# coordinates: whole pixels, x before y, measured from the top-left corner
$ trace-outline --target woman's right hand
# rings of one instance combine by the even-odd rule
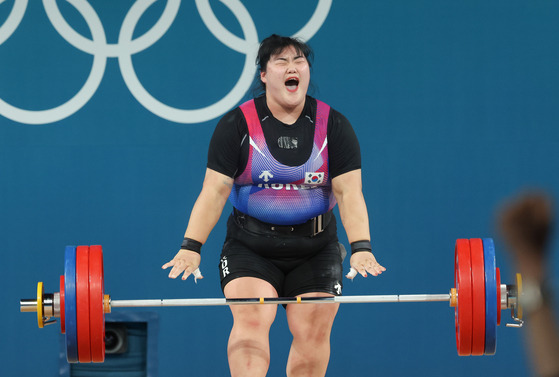
[[[174,279],[183,273],[182,280],[186,280],[192,273],[194,275],[195,283],[197,279],[202,279],[203,277],[198,267],[200,266],[201,257],[199,253],[190,250],[180,249],[173,259],[162,266],[163,270],[172,267],[168,277]]]

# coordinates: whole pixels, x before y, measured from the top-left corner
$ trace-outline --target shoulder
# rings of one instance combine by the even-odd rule
[[[241,109],[240,106],[238,106],[224,114],[220,120],[219,120],[218,124],[223,123],[232,123],[237,122],[243,118],[243,114]]]
[[[329,138],[344,135],[349,132],[350,133],[354,133],[353,128],[350,122],[342,113],[335,109],[331,107],[328,119],[328,132]]]
[[[241,110],[237,107],[224,115],[218,122],[211,139],[208,151],[208,158],[207,167],[212,170],[233,178],[239,167],[239,156],[241,148],[241,142],[244,136],[247,132],[247,127]]]
[[[225,114],[218,122],[215,128],[212,136],[211,145],[212,149],[218,150],[223,148],[223,145],[228,144],[235,144],[247,134],[248,130],[247,124],[243,114],[240,108],[236,107]]]
[[[343,151],[348,151],[349,149],[358,150],[359,148],[359,143],[355,132],[349,120],[340,112],[334,109],[331,109],[328,124],[328,128],[327,132],[329,143],[335,150],[339,149]]]
[[[216,132],[223,132],[230,133],[236,131],[240,134],[244,133],[246,129],[246,121],[244,116],[240,107],[236,107],[225,114],[218,122],[216,128]]]

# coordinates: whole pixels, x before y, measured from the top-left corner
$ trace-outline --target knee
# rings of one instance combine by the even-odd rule
[[[264,318],[254,317],[243,317],[239,318],[234,318],[233,329],[239,329],[242,333],[246,334],[259,333],[267,333],[272,325]]]
[[[268,310],[262,310],[263,308],[254,307],[256,308],[246,308],[246,310],[238,310],[234,312],[233,319],[234,320],[233,329],[237,329],[245,335],[254,334],[267,334],[275,318],[275,312]]]
[[[336,313],[336,311],[330,310],[319,309],[307,315],[293,316],[289,322],[289,327],[294,339],[294,340],[312,344],[319,344],[329,342],[331,330]]]
[[[257,310],[236,310],[233,317],[234,321],[228,344],[228,355],[230,359],[238,357],[238,355],[243,355],[247,364],[246,367],[255,360],[261,360],[268,365],[270,356],[268,338],[270,328],[274,318],[270,315],[264,312]]]
[[[290,327],[291,332],[295,341],[303,341],[306,343],[311,343],[316,344],[325,342],[329,340],[331,330],[330,326],[317,323],[308,323],[302,324],[300,323]]]

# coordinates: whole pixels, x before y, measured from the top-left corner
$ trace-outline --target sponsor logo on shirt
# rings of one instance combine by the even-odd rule
[[[259,178],[263,180],[265,182],[269,182],[267,181],[271,180],[269,179],[274,177],[272,173],[270,171],[267,170],[263,171],[262,172],[259,176]]]
[[[317,187],[314,185],[302,185],[292,184],[286,183],[288,184],[278,183],[274,183],[272,184],[258,184],[258,188],[281,190],[283,189],[288,190],[304,190],[311,189]]]
[[[278,139],[278,146],[283,149],[297,149],[298,147],[298,138],[296,137],[284,136],[280,136]]]

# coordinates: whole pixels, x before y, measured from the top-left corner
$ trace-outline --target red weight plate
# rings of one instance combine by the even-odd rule
[[[102,247],[98,245],[91,245],[89,251],[89,281],[90,303],[90,324],[91,346],[91,358],[93,362],[103,362],[105,358],[105,331],[104,308],[104,289],[103,262]]]
[[[472,313],[473,324],[472,335],[472,355],[477,356],[482,356],[485,352],[485,324],[486,320],[485,315],[485,269],[483,243],[482,239],[470,239],[471,265],[472,295],[473,300]]]
[[[499,268],[496,268],[496,272],[497,290],[497,325],[500,325],[501,319],[501,288],[500,290],[501,283],[500,272]]]
[[[64,289],[65,285],[64,279],[64,275],[61,275],[60,278],[60,293],[59,291],[60,297],[60,317],[61,333],[65,335],[65,293]]]
[[[89,246],[78,246],[76,253],[76,303],[77,333],[78,357],[80,363],[87,363],[91,362],[90,324],[89,313],[90,309],[89,300]]]
[[[467,356],[471,355],[472,345],[472,296],[471,273],[470,242],[466,239],[457,239],[455,247],[455,286],[458,298],[455,310],[455,323],[457,347],[458,355],[463,356]]]

